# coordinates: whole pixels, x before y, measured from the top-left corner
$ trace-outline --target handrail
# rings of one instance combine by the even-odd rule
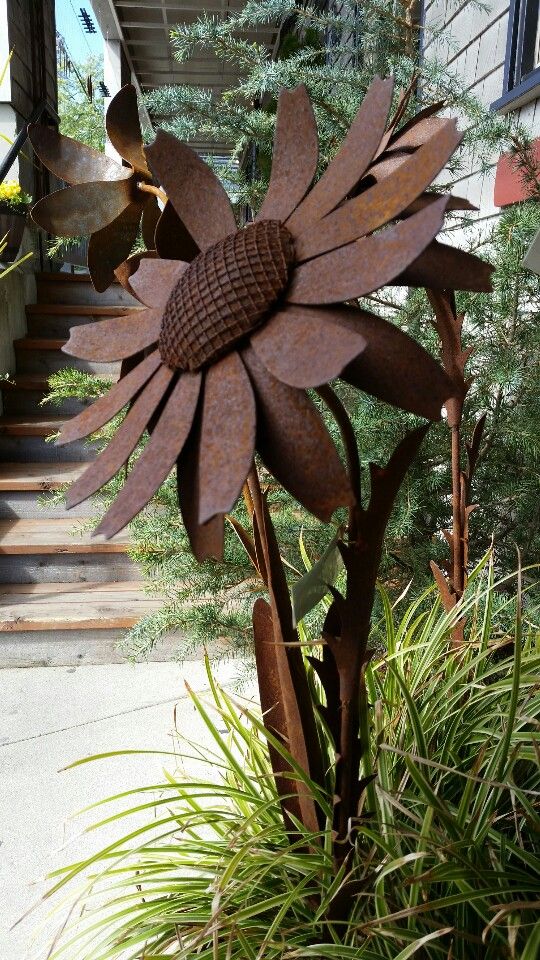
[[[39,120],[45,114],[58,125],[59,118],[55,110],[46,100],[42,100],[33,109],[30,116],[21,129],[0,166],[0,183],[3,182],[25,143],[28,137],[28,127]]]

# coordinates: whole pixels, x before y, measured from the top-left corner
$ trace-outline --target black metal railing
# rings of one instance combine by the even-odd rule
[[[32,124],[45,117],[56,126],[59,122],[58,116],[55,110],[46,100],[43,100],[35,106],[26,122],[24,124],[0,165],[0,183],[4,181],[7,175],[25,144],[28,137],[28,127]]]

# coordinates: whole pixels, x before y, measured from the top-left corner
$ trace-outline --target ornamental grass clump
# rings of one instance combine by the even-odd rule
[[[90,808],[100,812],[92,831],[117,820],[119,837],[93,856],[57,871],[47,898],[77,886],[70,917],[50,952],[50,960],[205,958],[213,960],[292,960],[299,957],[399,960],[412,956],[436,960],[535,960],[540,942],[540,855],[538,806],[540,795],[537,743],[540,708],[538,681],[540,651],[537,615],[525,591],[526,618],[522,618],[519,577],[495,583],[492,558],[487,557],[471,575],[466,596],[450,614],[445,612],[434,587],[415,598],[403,597],[394,605],[380,587],[383,616],[374,626],[374,641],[384,637],[386,653],[374,656],[364,670],[370,704],[363,717],[363,734],[370,743],[361,763],[368,785],[354,824],[349,853],[336,871],[333,831],[336,780],[334,740],[322,714],[317,715],[317,730],[326,764],[324,782],[318,785],[305,774],[254,705],[217,686],[208,663],[209,693],[188,692],[212,746],[203,752],[183,734],[169,755],[160,753],[167,771],[162,783],[127,790]],[[315,831],[292,815],[286,828],[279,809],[286,796],[295,797],[299,786],[311,796],[322,816]],[[278,794],[269,755],[278,756],[287,771]],[[464,618],[466,647],[454,647],[451,632],[458,617]],[[301,635],[319,665],[325,653],[304,629]],[[318,688],[317,672],[309,672],[310,686]],[[115,754],[90,759],[111,764]],[[189,776],[195,758],[201,774]],[[532,586],[538,571],[525,572]]]

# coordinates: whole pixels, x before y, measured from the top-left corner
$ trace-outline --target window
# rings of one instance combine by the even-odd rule
[[[511,0],[510,4],[503,90],[502,97],[492,104],[493,109],[512,109],[540,95],[540,0]]]

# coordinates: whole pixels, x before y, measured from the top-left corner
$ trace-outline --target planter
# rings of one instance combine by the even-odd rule
[[[9,205],[0,203],[0,242],[7,233],[6,242],[6,246],[0,252],[0,261],[7,263],[13,262],[16,258],[20,248],[26,223],[26,209],[17,212]]]

